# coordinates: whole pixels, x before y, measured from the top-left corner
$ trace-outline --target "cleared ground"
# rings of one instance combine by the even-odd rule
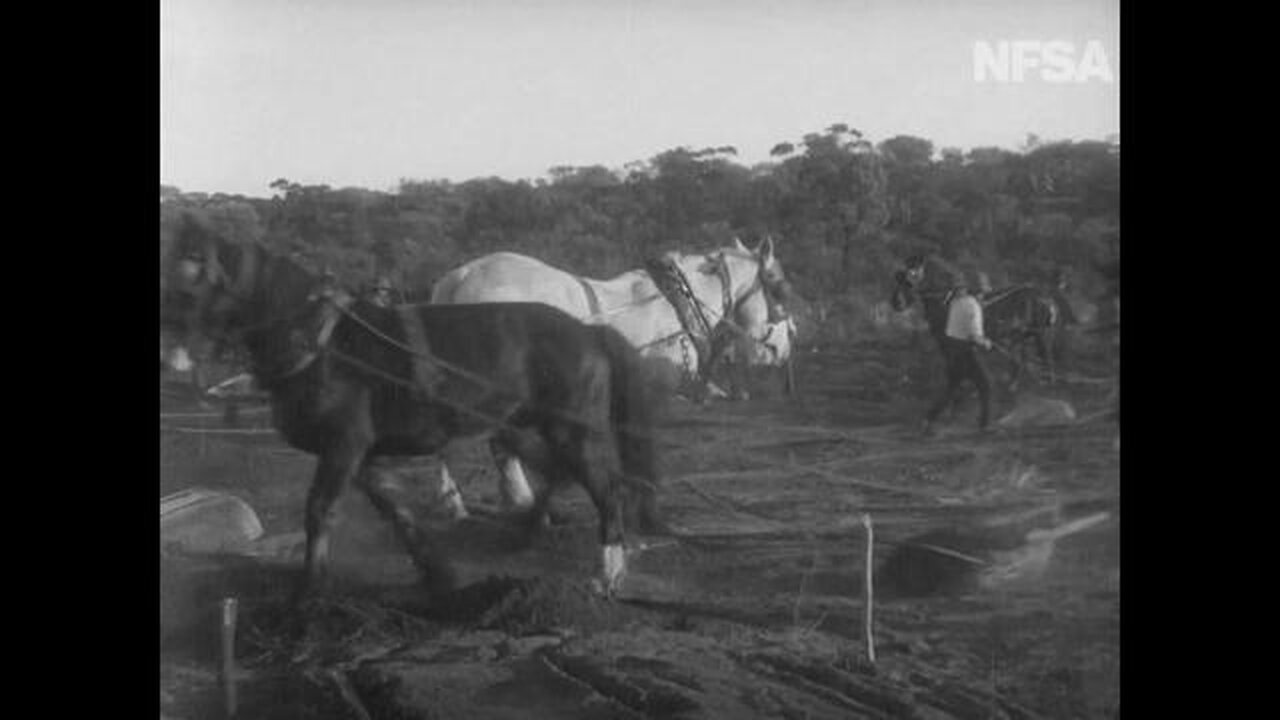
[[[362,495],[347,496],[335,544],[340,593],[309,606],[305,634],[284,605],[297,565],[286,534],[297,533],[314,460],[286,449],[271,433],[198,433],[195,428],[226,429],[221,418],[173,415],[207,412],[162,394],[161,495],[190,486],[227,490],[250,502],[282,549],[271,562],[161,554],[161,713],[170,718],[218,717],[216,599],[226,594],[240,597],[240,717],[425,717],[452,718],[756,717],[1111,718],[1119,707],[1119,457],[1116,425],[1099,417],[1108,405],[1107,364],[1082,352],[1072,360],[1072,382],[1029,388],[1037,396],[1069,400],[1083,423],[974,433],[976,401],[968,401],[936,438],[921,438],[917,421],[941,371],[928,343],[905,335],[806,352],[797,365],[798,396],[782,397],[777,378],[758,378],[754,400],[699,407],[673,401],[662,424],[665,512],[682,536],[635,551],[621,601],[601,601],[587,589],[597,561],[594,512],[579,489],[556,496],[558,522],[525,548],[495,513],[498,485],[481,443],[462,444],[453,451],[454,470],[476,517],[455,525],[432,513],[433,462],[423,462],[419,511],[453,555],[467,585],[448,597],[430,599],[418,588],[412,567]],[[867,661],[863,593],[866,544],[861,514],[875,522],[875,665]],[[1026,532],[1093,515],[1099,523],[1059,540],[1024,566]],[[267,416],[249,409],[235,429],[264,428]],[[1019,398],[999,397],[996,418],[1015,407]]]

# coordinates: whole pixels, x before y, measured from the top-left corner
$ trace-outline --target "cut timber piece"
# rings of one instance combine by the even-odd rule
[[[245,549],[263,534],[263,528],[257,515],[249,505],[235,496],[215,491],[192,488],[161,498],[160,539],[162,549],[176,546],[183,551],[197,553],[237,552]]]

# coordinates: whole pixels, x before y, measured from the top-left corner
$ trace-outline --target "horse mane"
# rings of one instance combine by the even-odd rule
[[[695,251],[689,252],[678,250],[667,251],[666,255],[676,260],[697,259],[712,259],[716,256],[721,255],[734,257],[746,261],[755,261],[759,258],[750,251],[744,251],[732,246],[723,246],[701,251]]]
[[[753,253],[749,251],[745,252],[735,247],[729,246],[725,246],[713,250],[706,254],[721,254],[736,257],[744,260],[755,261],[759,258]]]
[[[254,292],[258,302],[272,302],[284,294],[296,292],[299,287],[312,288],[320,279],[320,273],[304,265],[289,255],[274,251],[260,240],[235,240],[213,228],[206,219],[194,211],[186,211],[179,222],[171,252],[174,259],[193,254],[200,257],[211,266],[211,273],[230,283],[242,282],[240,275],[247,254],[256,255],[250,263],[252,275],[251,287],[243,290]],[[262,282],[261,274],[267,272],[270,265],[271,282]],[[351,294],[351,289],[339,282],[343,289]]]

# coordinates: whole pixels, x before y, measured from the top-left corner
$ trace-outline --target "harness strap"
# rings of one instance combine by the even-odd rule
[[[290,368],[282,373],[269,377],[268,381],[276,381],[288,378],[301,372],[309,367],[324,351],[344,311],[354,300],[344,293],[334,297],[324,306],[321,325],[310,345],[302,354],[299,360],[293,364]],[[257,371],[255,374],[264,374]]]
[[[678,318],[685,332],[691,336],[700,355],[706,355],[711,329],[708,321],[697,304],[687,280],[679,268],[668,256],[647,261],[646,266],[655,284],[676,312]]]
[[[721,282],[722,290],[722,301],[723,305],[722,318],[728,318],[731,314],[735,304],[732,294],[731,278],[729,273],[727,261],[726,263],[723,253],[718,256],[717,263],[717,276]]]
[[[441,378],[441,370],[431,359],[430,347],[417,309],[412,306],[400,306],[396,310],[400,317],[405,333],[406,344],[412,350],[411,359],[413,384],[417,388],[425,391],[435,387]]]
[[[596,318],[601,315],[601,308],[598,296],[593,287],[585,280],[582,277],[574,276],[582,287],[587,298],[588,303],[589,315],[586,319],[588,320]]]
[[[683,330],[661,341],[676,339],[687,352],[687,342],[691,342],[698,355],[696,375],[690,378],[699,382],[704,381],[710,365],[709,360],[716,348],[711,326],[684,274],[675,262],[669,256],[650,260],[645,264],[655,284],[676,312]]]
[[[1032,289],[1031,285],[1017,285],[995,291],[982,298],[981,302],[984,307],[1002,301],[1017,292]]]

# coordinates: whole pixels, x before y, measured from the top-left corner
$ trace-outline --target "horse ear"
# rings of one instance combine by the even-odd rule
[[[773,258],[774,248],[773,235],[767,235],[759,248],[758,253],[762,261],[766,264]]]
[[[740,251],[745,253],[750,251],[742,242],[738,236],[734,236],[734,241],[736,249]]]

